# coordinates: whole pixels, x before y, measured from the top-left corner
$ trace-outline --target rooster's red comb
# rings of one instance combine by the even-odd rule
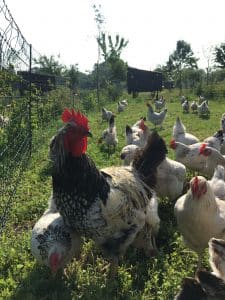
[[[73,109],[71,109],[71,112],[67,107],[63,112],[61,117],[63,122],[65,123],[72,122],[76,123],[78,125],[85,126],[83,127],[88,127],[88,120],[86,116],[84,115],[79,111],[77,112]]]
[[[208,144],[204,143],[200,146],[199,151],[199,153],[202,154],[207,146],[207,145]]]

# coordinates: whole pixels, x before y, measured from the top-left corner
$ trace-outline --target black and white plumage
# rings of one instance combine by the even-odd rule
[[[208,100],[204,100],[199,106],[198,104],[197,112],[198,110],[198,115],[201,116],[208,116],[210,113],[209,107],[207,101]]]
[[[71,231],[64,223],[62,216],[56,211],[52,210],[52,208],[48,208],[45,212],[36,223],[32,229],[31,238],[31,252],[38,262],[47,266],[51,269],[52,273],[55,274],[59,269],[63,269],[74,257],[78,257],[80,252],[81,244],[81,238],[79,234],[75,231]]]
[[[225,240],[221,239],[211,238],[209,241],[209,262],[214,274],[225,281]]]
[[[186,99],[182,104],[182,106],[183,112],[188,113],[189,113],[190,105],[188,100]]]
[[[117,110],[119,113],[124,111],[127,105],[128,104],[123,104],[122,102],[118,102],[117,105]]]
[[[115,122],[115,117],[116,116],[112,115],[109,120],[109,124],[108,128],[103,131],[102,136],[99,140],[99,142],[105,141],[104,142],[108,148],[108,153],[111,146],[112,146],[115,152],[116,145],[118,144],[117,132]]]
[[[164,141],[156,134],[154,134],[145,149],[135,159],[133,167],[111,167],[100,170],[97,169],[94,163],[85,153],[76,154],[72,147],[77,147],[88,131],[80,125],[76,125],[76,119],[74,119],[74,126],[72,123],[68,124],[62,129],[56,135],[50,148],[54,153],[50,156],[54,158],[52,178],[53,180],[53,197],[57,207],[65,222],[70,228],[76,230],[83,236],[91,238],[99,245],[103,252],[110,261],[117,263],[120,256],[124,254],[128,246],[132,244],[137,234],[144,228],[146,224],[151,227],[151,218],[148,217],[148,208],[150,204],[153,193],[151,189],[155,183],[155,174],[157,166],[164,158],[167,151]],[[61,152],[61,145],[63,145],[66,138],[72,138],[70,147]],[[72,137],[67,133],[72,131],[74,133]],[[78,132],[84,133],[79,136]],[[152,234],[150,230],[149,235]]]
[[[109,121],[111,117],[113,114],[113,112],[106,109],[107,108],[102,107],[102,121]]]
[[[174,300],[224,300],[225,298],[225,282],[220,278],[216,276],[212,273],[204,270],[197,270],[195,278],[188,277],[184,278],[181,286],[181,290],[179,292],[175,297]]]

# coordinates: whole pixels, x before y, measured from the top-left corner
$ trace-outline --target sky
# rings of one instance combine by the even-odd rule
[[[212,57],[212,47],[225,42],[225,0],[219,0],[137,0],[55,0],[5,0],[8,7],[14,19],[27,41],[42,55],[60,55],[59,62],[68,66],[78,64],[79,71],[84,72],[91,71],[98,58],[98,49],[96,40],[97,32],[97,27],[94,16],[93,4],[101,5],[101,12],[105,20],[102,30],[114,37],[118,34],[130,42],[123,51],[121,57],[129,66],[141,69],[152,70],[158,66],[165,64],[171,54],[176,48],[176,42],[181,39],[190,44],[195,56],[199,59],[198,64],[199,68],[207,68],[207,59]]]

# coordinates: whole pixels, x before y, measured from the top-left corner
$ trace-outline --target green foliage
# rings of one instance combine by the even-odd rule
[[[34,59],[35,64],[39,67],[34,68],[37,70],[41,73],[56,75],[61,76],[64,70],[65,70],[65,66],[61,64],[58,60],[60,57],[60,55],[58,55],[56,59],[53,54],[49,57],[45,56],[47,55],[43,55],[38,58],[39,59]]]
[[[221,43],[220,45],[215,47],[215,61],[218,65],[219,68],[225,68],[225,43]]]
[[[169,57],[169,59],[167,63],[167,71],[173,75],[173,79],[177,81],[177,85],[181,90],[182,88],[182,70],[185,68],[193,68],[193,69],[197,68],[197,61],[198,59],[194,57],[194,54],[191,48],[190,44],[189,44],[183,40],[179,40],[176,45],[176,49]]]
[[[121,261],[117,277],[113,280],[108,277],[108,263],[102,256],[101,252],[91,240],[85,240],[80,259],[72,261],[66,268],[66,275],[58,274],[54,279],[47,268],[38,264],[32,256],[30,250],[30,236],[32,227],[44,211],[48,204],[48,200],[51,194],[51,181],[50,170],[51,166],[48,156],[48,150],[50,139],[61,125],[60,114],[65,105],[86,111],[90,124],[90,129],[93,135],[88,141],[88,153],[95,162],[98,168],[121,164],[120,152],[125,144],[125,128],[127,124],[131,125],[142,116],[146,116],[147,110],[145,103],[150,94],[141,94],[134,99],[124,93],[128,101],[128,107],[124,112],[116,115],[116,123],[119,142],[115,152],[111,153],[109,157],[105,147],[99,145],[97,141],[108,124],[101,121],[101,112],[97,112],[95,93],[79,93],[79,102],[71,103],[70,93],[65,89],[52,92],[43,100],[39,98],[33,108],[34,112],[42,107],[42,124],[38,123],[36,114],[33,120],[35,127],[33,133],[34,150],[29,168],[24,174],[15,198],[8,223],[1,238],[0,257],[0,299],[36,299],[119,299],[172,300],[179,289],[183,276],[194,276],[197,264],[197,256],[185,246],[177,229],[173,211],[174,203],[165,198],[159,200],[159,214],[161,221],[160,231],[157,240],[159,254],[153,258],[146,258],[143,253],[131,247]],[[168,110],[168,114],[163,125],[163,129],[157,129],[168,145],[171,138],[172,130],[176,117],[180,116],[188,131],[196,135],[200,140],[212,134],[218,127],[223,107],[219,101],[210,101],[210,120],[200,119],[194,114],[183,114],[179,99],[179,93],[176,89],[169,91],[162,91]],[[117,104],[113,102],[107,102],[106,107],[116,113]],[[209,270],[207,251],[203,265]],[[197,96],[184,91],[190,100]],[[169,158],[174,158],[173,150],[169,149]],[[194,175],[188,172],[188,180]],[[151,124],[147,122],[151,129]]]

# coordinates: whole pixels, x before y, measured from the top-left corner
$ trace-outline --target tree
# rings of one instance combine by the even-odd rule
[[[218,65],[219,68],[225,68],[225,43],[221,43],[220,45],[215,47],[215,61]]]
[[[97,41],[102,51],[103,55],[105,61],[112,61],[116,59],[119,59],[122,51],[127,45],[129,41],[125,41],[125,39],[117,34],[115,39],[115,43],[113,43],[112,36],[110,35],[107,36],[108,40],[108,44],[107,42],[105,33],[101,33],[100,37],[98,37]]]
[[[176,49],[169,57],[169,59],[167,63],[167,68],[169,72],[173,73],[180,89],[182,89],[182,70],[185,68],[192,68],[197,69],[197,63],[198,59],[194,57],[194,54],[191,48],[190,44],[189,44],[183,40],[179,40],[176,45]]]
[[[66,69],[64,65],[60,64],[58,60],[52,55],[48,58],[46,55],[42,55],[37,59],[34,58],[34,63],[40,67],[34,68],[37,70],[42,73],[56,75],[61,76],[65,70]],[[60,58],[60,55],[57,55],[58,59]]]
[[[93,7],[95,15],[95,23],[96,21],[98,32],[98,34],[97,41],[100,36],[102,31],[102,27],[104,22],[104,17],[102,13],[101,12],[101,7],[99,4],[98,8],[96,5],[93,5]],[[98,55],[96,67],[97,73],[97,100],[98,106],[100,102],[99,85],[99,71],[100,53],[100,47],[98,43]]]
[[[75,65],[71,65],[69,69],[65,71],[65,75],[69,77],[69,87],[72,89],[76,89],[79,81],[79,75],[78,66],[77,64]]]

